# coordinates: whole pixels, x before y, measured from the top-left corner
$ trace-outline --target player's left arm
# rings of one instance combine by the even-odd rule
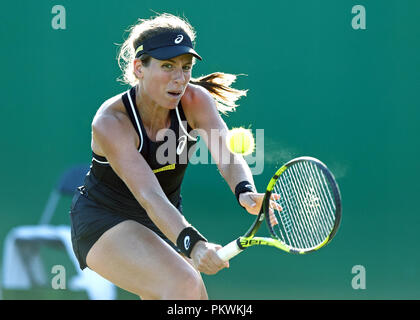
[[[202,132],[200,136],[205,142],[221,174],[234,194],[236,185],[243,181],[249,181],[255,188],[253,177],[250,168],[242,156],[231,152],[227,147],[226,142],[227,136],[229,129],[217,110],[216,103],[214,99],[206,89],[200,86],[190,84],[187,89],[182,99],[182,106],[188,122],[192,128]],[[251,214],[258,214],[264,194],[248,192],[240,194],[239,200],[242,206]]]

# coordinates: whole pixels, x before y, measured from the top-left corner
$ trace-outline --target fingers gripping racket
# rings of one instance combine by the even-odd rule
[[[299,157],[288,162],[278,169],[268,184],[259,214],[247,233],[217,251],[220,258],[226,262],[250,246],[259,245],[273,246],[289,253],[304,254],[318,250],[332,240],[338,229],[340,222],[342,209],[340,191],[333,175],[327,167],[320,161],[311,157]],[[256,233],[265,217],[271,237],[255,237]],[[274,193],[280,195],[280,199],[275,200],[270,196]],[[274,214],[278,223],[274,223],[275,219],[270,219],[270,211]],[[282,209],[278,210],[275,201]]]

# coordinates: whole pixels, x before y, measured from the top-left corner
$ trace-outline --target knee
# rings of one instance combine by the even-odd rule
[[[199,273],[195,270],[189,269],[177,275],[177,278],[174,286],[168,288],[163,299],[172,300],[197,300],[206,299],[205,288],[204,284]]]

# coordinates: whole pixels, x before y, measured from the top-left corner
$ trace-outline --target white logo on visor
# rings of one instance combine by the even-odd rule
[[[176,45],[177,44],[178,44],[182,42],[183,40],[183,35],[178,35],[174,41]]]

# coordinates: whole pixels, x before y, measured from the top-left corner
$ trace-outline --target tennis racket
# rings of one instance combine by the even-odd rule
[[[318,250],[332,240],[338,229],[340,224],[342,208],[340,191],[333,175],[324,163],[311,157],[299,157],[288,162],[278,169],[268,184],[259,214],[250,228],[245,234],[217,251],[220,258],[226,262],[250,246],[261,245],[273,246],[286,252],[298,254],[304,254]],[[255,235],[265,217],[271,237],[256,237]],[[280,194],[280,199],[273,200],[272,194]],[[270,219],[270,211],[274,214],[276,219]],[[277,209],[280,205],[282,210]]]

